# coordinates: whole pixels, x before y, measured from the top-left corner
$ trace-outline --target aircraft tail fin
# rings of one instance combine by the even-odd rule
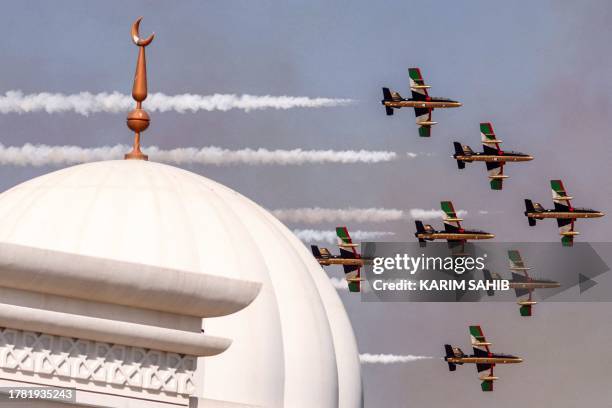
[[[422,221],[418,220],[416,220],[415,223],[417,234],[422,233],[426,233],[427,231]],[[418,238],[418,240],[420,243],[424,243],[427,241],[423,238]]]
[[[425,233],[426,231],[422,221],[418,220],[415,221],[416,228],[418,233]]]
[[[400,101],[403,99],[399,92],[391,90],[390,88],[384,87],[382,88],[384,101]]]
[[[383,105],[385,101],[391,101],[394,99],[392,95],[391,90],[388,88],[384,87],[382,88],[383,94]],[[385,110],[387,115],[389,116],[393,115],[394,111],[392,107],[388,106],[385,105]]]
[[[386,101],[390,101],[392,100],[392,96],[391,91],[389,88],[385,87],[382,88],[383,94],[383,99]]]
[[[449,371],[456,371],[457,363],[449,362],[448,363],[448,358],[458,357],[455,352],[454,348],[450,345],[448,344],[444,344],[445,350],[445,362],[446,360],[449,368]]]
[[[415,223],[417,232],[414,234],[417,236],[420,247],[425,247],[426,245],[426,241],[424,238],[418,237],[418,234],[427,232],[427,231],[422,221],[416,219]]]
[[[322,255],[318,246],[316,245],[311,245],[311,249],[313,256],[317,259],[321,259],[322,257]]]
[[[461,143],[457,142],[454,142],[455,158],[458,156],[465,156],[466,154],[464,148]],[[464,169],[465,167],[465,161],[460,160],[456,158],[457,164],[459,169]]]
[[[525,199],[526,214],[533,212],[535,212],[535,207],[531,199]],[[536,224],[536,219],[528,216],[528,222],[530,226],[535,226]]]

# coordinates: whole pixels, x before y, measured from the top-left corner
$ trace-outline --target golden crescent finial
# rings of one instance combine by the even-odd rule
[[[136,108],[129,113],[127,119],[127,126],[135,133],[133,147],[132,151],[125,155],[126,159],[148,160],[148,157],[141,152],[140,140],[141,133],[148,128],[150,121],[149,115],[142,107],[142,103],[147,97],[147,79],[146,68],[145,47],[153,41],[154,33],[145,39],[140,39],[139,34],[139,24],[143,17],[139,17],[133,24],[131,30],[132,41],[139,47],[138,56],[132,91],[132,95],[136,103]]]
[[[133,24],[131,30],[131,34],[133,42],[138,46],[142,46],[145,47],[151,43],[154,38],[155,34],[154,33],[145,39],[141,39],[139,35],[139,27],[140,23],[143,18],[144,17],[139,17]]]

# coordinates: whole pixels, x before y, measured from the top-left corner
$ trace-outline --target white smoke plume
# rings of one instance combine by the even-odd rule
[[[425,220],[438,219],[442,218],[446,215],[443,211],[434,209],[428,210],[416,208],[410,210],[410,216],[414,219]],[[466,216],[468,212],[465,210],[457,210],[456,212],[458,217]]]
[[[312,208],[278,209],[271,212],[279,219],[286,222],[314,224],[319,223],[336,223],[359,222],[382,222],[399,220],[405,217],[404,211],[396,209],[374,208],[366,208],[364,209],[354,208],[337,209],[314,207]]]
[[[325,242],[331,244],[337,243],[337,236],[335,231],[329,230],[298,229],[297,229],[292,232],[300,239],[305,242]],[[382,231],[364,231],[359,230],[355,231],[349,231],[352,238],[359,241],[377,239],[396,235],[392,232]]]
[[[395,221],[407,218],[409,216],[414,219],[426,220],[435,219],[439,219],[444,217],[444,211],[434,209],[428,210],[417,208],[406,211],[398,209],[376,208],[337,208],[339,209],[327,208],[314,207],[310,208],[280,209],[272,211],[275,216],[282,221],[287,222],[312,224],[323,223],[375,222],[382,222]],[[469,213],[465,210],[457,210],[458,217],[466,216]]]
[[[482,215],[486,215],[503,214],[504,212],[505,211],[497,210],[490,210],[480,209],[479,211],[478,209],[478,214]]]
[[[405,363],[417,361],[422,360],[431,359],[434,357],[428,356],[404,355],[382,354],[372,354],[367,353],[359,355],[361,364],[384,364]]]
[[[266,96],[223,94],[203,95],[188,94],[174,95],[166,95],[162,93],[151,93],[145,103],[146,110],[159,112],[174,111],[179,113],[203,111],[226,111],[234,109],[238,109],[246,111],[269,109],[314,108],[345,106],[354,103],[352,99],[318,98],[283,96]],[[75,94],[49,93],[24,94],[18,90],[11,90],[0,96],[0,113],[23,113],[43,112],[50,113],[74,112],[83,115],[102,112],[111,113],[125,113],[134,108],[134,102],[131,96],[117,92],[96,94],[85,92]]]
[[[358,163],[375,163],[389,161],[396,158],[396,152],[359,150],[361,151],[307,150],[298,149],[288,150],[248,149],[232,150],[212,146],[200,148],[179,148],[168,150],[164,150],[152,145],[143,150],[149,155],[152,160],[176,164],[249,165],[293,165],[331,163],[343,164]],[[108,146],[95,148],[84,148],[76,146],[55,146],[26,144],[22,146],[6,147],[0,144],[0,164],[6,165],[31,166],[54,165],[67,165],[94,161],[119,159],[132,148],[125,145]]]

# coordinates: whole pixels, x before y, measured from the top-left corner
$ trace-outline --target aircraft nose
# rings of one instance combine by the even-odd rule
[[[523,361],[523,359],[521,358],[517,358],[516,361],[518,363],[522,363]]]

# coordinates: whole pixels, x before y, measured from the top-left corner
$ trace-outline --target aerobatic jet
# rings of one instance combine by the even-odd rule
[[[311,249],[314,256],[321,266],[336,265],[342,265],[350,292],[360,292],[361,288],[361,269],[364,265],[364,261],[357,249],[358,244],[353,243],[346,226],[336,227],[336,232],[338,239],[339,255],[332,255],[330,251],[326,248],[320,248],[316,245],[311,245]]]
[[[415,236],[422,245],[427,241],[446,240],[452,248],[452,244],[463,244],[469,240],[477,240],[494,238],[494,234],[477,230],[470,230],[464,229],[461,225],[462,218],[458,218],[453,205],[451,201],[442,201],[441,208],[444,213],[444,231],[435,230],[430,224],[423,225],[423,221],[417,220],[415,222],[417,231],[415,232]]]
[[[562,246],[572,246],[575,235],[580,233],[574,230],[574,224],[577,219],[582,218],[597,218],[606,215],[602,212],[591,209],[573,207],[571,204],[572,197],[568,196],[561,180],[551,180],[552,195],[554,204],[554,209],[544,209],[540,203],[533,203],[530,199],[525,199],[526,210],[524,213],[527,218],[530,226],[535,226],[538,219],[540,220],[548,218],[552,218],[556,219],[561,237]]]
[[[534,158],[530,155],[518,152],[508,151],[502,151],[499,145],[503,142],[497,139],[491,123],[480,123],[480,131],[483,148],[483,152],[475,152],[468,146],[458,142],[454,142],[455,153],[452,157],[456,160],[459,169],[465,169],[465,162],[470,163],[478,161],[485,162],[490,182],[491,189],[496,190],[502,190],[503,179],[509,177],[504,174],[504,165],[508,162],[516,162],[529,161]]]
[[[446,98],[436,97],[430,97],[427,90],[431,87],[425,84],[419,68],[409,68],[408,73],[409,73],[410,89],[412,94],[412,98],[403,98],[398,92],[392,91],[388,88],[383,88],[383,99],[381,102],[385,108],[387,116],[393,115],[395,109],[406,107],[414,108],[416,118],[416,122],[419,127],[419,136],[428,138],[431,134],[431,126],[435,125],[437,122],[432,121],[432,111],[436,108],[451,108],[463,106],[460,102]]]
[[[444,359],[447,363],[450,371],[455,371],[457,365],[462,365],[466,363],[476,364],[477,373],[488,371],[489,372],[479,376],[482,391],[493,391],[493,381],[500,379],[494,375],[494,367],[498,364],[507,364],[522,363],[522,359],[512,355],[492,353],[490,350],[491,343],[487,342],[480,326],[469,326],[470,336],[474,354],[466,356],[460,348],[452,346],[448,344],[444,345],[446,355]]]
[[[532,308],[537,302],[533,300],[532,296],[534,289],[556,288],[560,287],[560,283],[551,280],[535,279],[530,276],[527,271],[532,268],[526,267],[518,250],[509,250],[508,255],[510,266],[512,273],[512,280],[509,280],[509,287],[514,289],[517,298],[528,295],[527,299],[519,299],[516,303],[520,306],[519,311],[521,316],[532,316]],[[502,279],[499,275],[484,269],[483,272],[486,281],[491,281],[495,279]],[[494,294],[492,290],[487,292],[490,297]]]

